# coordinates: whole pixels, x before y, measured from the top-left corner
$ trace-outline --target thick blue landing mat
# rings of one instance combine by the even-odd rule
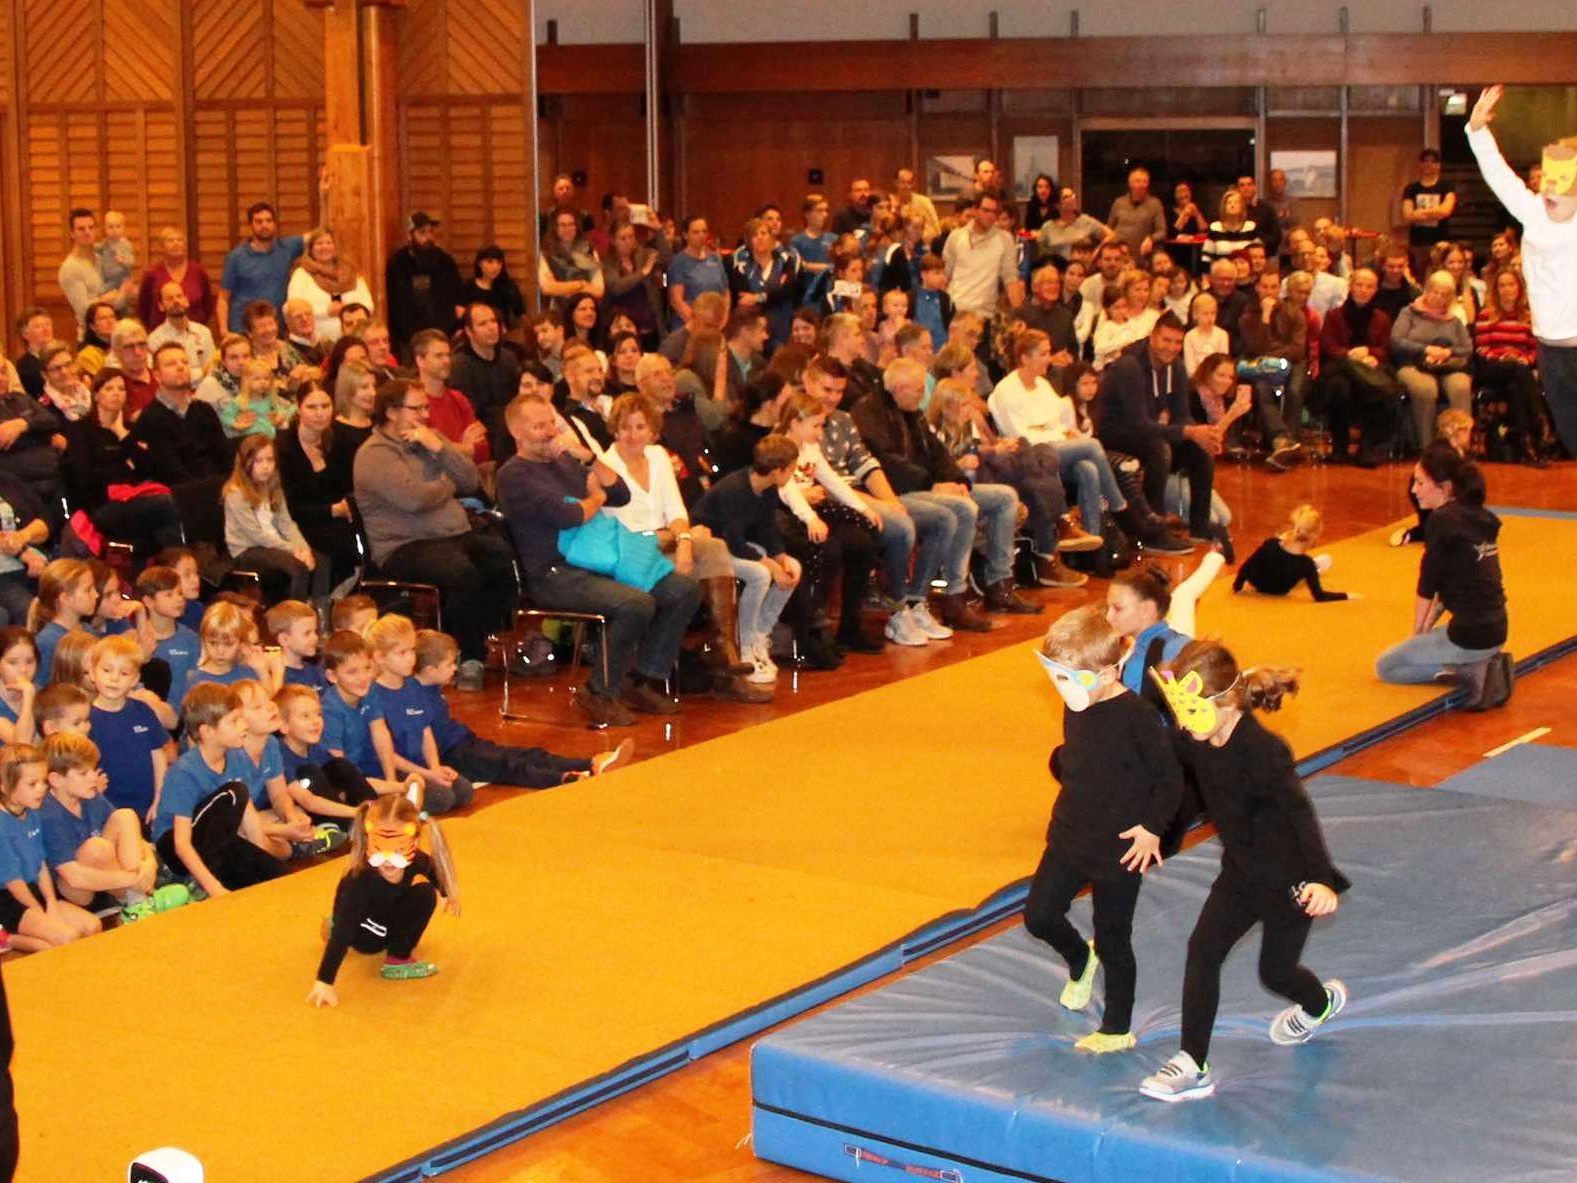
[[[1219,1084],[1211,1100],[1169,1106],[1140,1097],[1135,1086],[1177,1049],[1181,976],[1187,937],[1219,863],[1214,841],[1170,861],[1144,886],[1134,928],[1140,970],[1135,1053],[1093,1059],[1072,1051],[1073,1042],[1096,1026],[1095,1013],[1070,1014],[1056,1003],[1067,973],[1059,958],[1018,929],[762,1040],[753,1052],[755,1150],[758,1156],[839,1179],[1055,1180],[1064,1183],[1103,1181],[1562,1180],[1577,1178],[1577,1127],[1570,1120],[1577,1066],[1577,813],[1465,794],[1323,777],[1310,784],[1336,861],[1355,883],[1337,916],[1317,922],[1305,956],[1315,973],[1345,978],[1353,997],[1342,1018],[1309,1045],[1287,1049],[1269,1043],[1266,1024],[1284,1004],[1257,984],[1257,933],[1249,934],[1227,965],[1210,1059]],[[1074,919],[1088,933],[1088,900],[1080,900]]]
[[[1499,755],[1483,761],[1440,782],[1439,788],[1502,799],[1577,810],[1577,749],[1550,745],[1520,744]]]

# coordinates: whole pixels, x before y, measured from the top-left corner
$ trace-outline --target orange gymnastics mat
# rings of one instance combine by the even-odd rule
[[[436,916],[420,951],[443,966],[437,978],[404,984],[379,981],[374,960],[352,954],[340,976],[338,1009],[310,1010],[304,1001],[320,954],[319,925],[342,869],[334,863],[8,965],[24,1180],[120,1179],[134,1153],[173,1144],[197,1154],[213,1183],[423,1178],[897,967],[906,959],[1014,909],[1014,886],[1034,869],[1055,789],[1044,763],[1058,735],[1059,703],[1022,645],[656,758],[584,787],[519,797],[446,825],[463,888],[463,917]],[[1438,700],[1436,689],[1380,686],[1372,677],[1372,655],[1409,628],[1418,549],[1390,550],[1380,531],[1337,544],[1329,586],[1365,593],[1362,603],[1324,604],[1234,596],[1223,579],[1200,605],[1200,632],[1225,636],[1247,662],[1299,664],[1308,671],[1304,693],[1276,722],[1304,757],[1335,748]],[[1502,545],[1518,656],[1557,649],[1577,631],[1551,556],[1577,554],[1577,520],[1508,515]]]

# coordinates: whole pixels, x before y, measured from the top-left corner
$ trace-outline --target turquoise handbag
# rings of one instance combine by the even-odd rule
[[[559,534],[559,548],[569,565],[613,578],[623,584],[647,592],[675,569],[672,561],[662,554],[656,536],[632,531],[616,518],[600,513],[582,525],[563,530]]]

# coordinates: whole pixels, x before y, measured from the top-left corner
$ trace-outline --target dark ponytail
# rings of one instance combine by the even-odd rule
[[[1244,711],[1277,711],[1282,707],[1285,697],[1298,691],[1301,672],[1295,669],[1262,667],[1242,670],[1233,655],[1217,639],[1194,640],[1186,645],[1168,665],[1177,680],[1196,672],[1201,679],[1200,695],[1212,697],[1231,690],[1237,707]]]
[[[1421,454],[1418,463],[1425,475],[1438,486],[1450,483],[1453,499],[1476,507],[1484,506],[1487,494],[1487,487],[1481,471],[1476,464],[1460,455],[1447,441],[1437,441],[1430,444]]]
[[[1139,599],[1149,601],[1156,606],[1158,617],[1164,619],[1170,607],[1172,580],[1167,571],[1158,565],[1147,564],[1129,568],[1116,576],[1113,582],[1132,591]]]

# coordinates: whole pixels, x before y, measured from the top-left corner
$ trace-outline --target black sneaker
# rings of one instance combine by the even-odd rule
[[[813,634],[799,645],[799,663],[802,667],[817,670],[834,670],[840,668],[843,663],[843,657],[839,654],[835,645],[819,632]]]
[[[1195,549],[1194,545],[1185,539],[1166,532],[1155,532],[1139,540],[1144,549],[1156,555],[1169,556],[1184,556],[1191,555]]]
[[[1235,550],[1229,532],[1226,527],[1212,523],[1202,530],[1190,532],[1190,541],[1207,546],[1218,546],[1227,565],[1235,565]]]
[[[871,638],[862,631],[840,631],[835,640],[836,648],[844,653],[877,654],[885,652],[885,643]]]

